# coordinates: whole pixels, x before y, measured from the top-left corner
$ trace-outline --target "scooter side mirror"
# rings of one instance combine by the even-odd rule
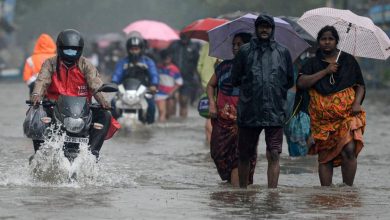
[[[97,91],[98,92],[117,92],[118,90],[118,86],[116,84],[112,83],[106,83],[102,85]]]

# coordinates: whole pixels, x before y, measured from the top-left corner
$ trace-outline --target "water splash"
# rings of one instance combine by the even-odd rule
[[[94,155],[92,155],[88,149],[90,147],[86,144],[80,144],[79,147],[80,151],[78,155],[72,163],[66,158],[62,149],[64,144],[65,134],[61,132],[59,128],[50,127],[49,130],[50,136],[46,136],[44,142],[31,161],[29,168],[31,177],[32,177],[33,181],[54,184],[72,183],[76,182],[79,184],[87,184],[93,182],[99,174],[99,166]]]
[[[92,155],[87,144],[81,144],[79,153],[72,163],[66,158],[62,149],[64,143],[65,137],[61,132],[53,127],[50,127],[48,132],[53,134],[45,137],[45,141],[29,163],[25,156],[20,157],[16,159],[8,160],[4,158],[0,162],[0,186],[6,186],[55,187],[61,187],[71,188],[104,186],[132,188],[138,185],[135,180],[139,175],[130,163],[118,163],[117,159],[101,157],[98,164],[94,155]]]

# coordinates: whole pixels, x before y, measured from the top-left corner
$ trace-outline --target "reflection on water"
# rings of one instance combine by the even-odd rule
[[[337,216],[337,219],[355,219],[359,216],[356,211],[362,208],[363,205],[360,191],[356,188],[344,186],[304,188],[291,188],[267,189],[266,186],[253,186],[247,190],[227,188],[226,190],[211,192],[209,207],[216,212],[213,218],[218,219],[224,219],[220,216],[234,216],[240,219],[261,219],[265,218],[278,219],[292,218],[297,219],[328,219]]]
[[[210,195],[211,202],[209,206],[218,208],[231,207],[239,207],[240,205],[252,203],[255,201],[255,197],[257,193],[259,192],[250,190],[246,190],[238,191],[233,190],[231,191],[223,191],[211,192]]]
[[[242,218],[280,218],[276,216],[285,214],[286,212],[283,207],[280,200],[281,198],[279,190],[257,189],[253,188],[248,190],[240,190],[222,191],[214,192],[210,193],[210,202],[209,206],[213,209],[219,210],[221,216],[238,216]]]
[[[318,168],[317,161],[317,157],[315,156],[306,156],[304,157],[288,157],[286,158],[282,157],[280,169],[280,174],[296,174],[311,173],[316,172]]]
[[[358,189],[345,186],[336,186],[334,187],[329,187],[319,188],[307,196],[306,204],[311,213],[321,212],[321,215],[329,219],[332,216],[337,216],[337,219],[349,220],[356,219],[362,216],[355,211],[361,209],[362,205],[360,193]]]
[[[115,137],[116,138],[126,138],[126,140],[130,140],[128,139],[130,138],[135,141],[147,141],[153,138],[153,133],[151,128],[149,125],[145,125],[139,124],[135,130],[134,128],[122,125],[122,127],[117,133]]]
[[[358,190],[353,188],[349,189],[344,189],[349,187],[344,187],[340,188],[330,189],[323,189],[321,193],[317,193],[310,195],[308,201],[307,199],[307,204],[309,208],[316,209],[332,209],[334,210],[347,208],[354,208],[361,207],[361,199]]]

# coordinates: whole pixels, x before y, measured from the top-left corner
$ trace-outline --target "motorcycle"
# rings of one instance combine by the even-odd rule
[[[65,133],[63,149],[64,156],[72,163],[79,153],[79,144],[89,144],[89,133],[91,126],[96,129],[103,129],[103,125],[99,123],[92,123],[92,110],[102,108],[99,104],[95,103],[89,104],[89,103],[86,97],[79,97],[60,95],[56,102],[50,101],[41,101],[40,105],[52,111],[52,117],[44,117],[40,119],[48,128],[51,123],[56,129],[50,129],[53,130],[59,130],[59,135]],[[115,84],[105,84],[99,88],[97,92],[115,92],[119,90]],[[26,101],[26,104],[33,105],[32,101]],[[46,133],[45,136],[49,136],[54,134]],[[50,128],[45,130],[49,132]]]
[[[146,99],[147,98],[149,99],[153,97],[153,94],[149,92],[148,88],[142,84],[140,80],[132,78],[129,78],[125,80],[124,79],[123,83],[118,86],[118,91],[117,98],[115,102],[115,107],[116,113],[114,113],[122,118],[127,122],[135,123],[138,121],[145,122],[146,118],[146,114],[148,106]]]

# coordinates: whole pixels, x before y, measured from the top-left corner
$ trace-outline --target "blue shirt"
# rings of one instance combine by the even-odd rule
[[[158,86],[159,82],[159,77],[156,66],[155,62],[150,58],[146,56],[142,55],[138,62],[147,66],[150,78],[150,85],[157,86]],[[118,84],[122,83],[123,77],[126,73],[126,69],[125,66],[127,66],[129,61],[128,57],[121,59],[116,65],[115,70],[112,77],[112,82]]]

